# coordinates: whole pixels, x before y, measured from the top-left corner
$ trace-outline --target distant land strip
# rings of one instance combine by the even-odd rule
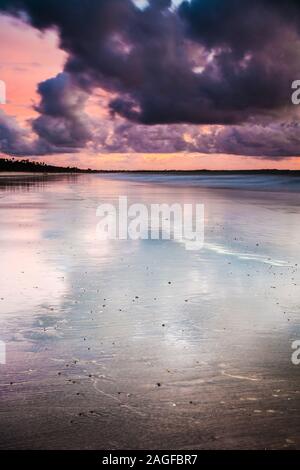
[[[300,170],[283,170],[271,169],[249,170],[208,170],[204,169],[194,170],[112,170],[82,169],[75,167],[67,167],[45,164],[47,163],[33,161],[26,159],[18,160],[16,159],[0,158],[0,172],[10,172],[43,173],[113,173],[146,174],[164,174],[191,175],[204,174],[208,175],[237,174],[251,175],[260,174],[274,174],[279,175],[300,176]]]

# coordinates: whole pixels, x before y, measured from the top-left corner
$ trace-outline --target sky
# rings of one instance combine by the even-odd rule
[[[300,146],[299,107],[291,104],[292,82],[300,78],[300,0],[256,0],[193,0],[187,1],[151,0],[45,0],[0,0],[0,79],[6,83],[6,104],[0,105],[0,155],[25,157],[56,164],[105,169],[256,169],[263,168],[300,169]]]

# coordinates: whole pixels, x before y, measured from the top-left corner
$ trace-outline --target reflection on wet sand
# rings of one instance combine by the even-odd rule
[[[0,338],[7,343],[7,365],[1,366],[0,389],[1,396],[0,433],[0,448],[174,448],[300,448],[299,368],[291,363],[291,342],[299,337],[299,194],[260,193],[195,187],[160,184],[92,175],[61,176],[53,177],[42,181],[0,185],[0,257],[1,261]],[[99,241],[96,236],[96,207],[103,202],[117,202],[119,195],[127,195],[130,202],[204,203],[206,218],[205,246],[201,251],[190,252],[174,241]]]

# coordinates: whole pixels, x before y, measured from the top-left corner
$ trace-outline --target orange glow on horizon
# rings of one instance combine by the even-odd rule
[[[300,158],[296,157],[270,160],[268,159],[231,155],[210,155],[181,153],[173,154],[131,154],[114,153],[110,154],[93,155],[79,154],[41,157],[36,160],[51,164],[65,166],[76,166],[84,169],[88,168],[102,170],[199,170],[203,169],[212,170],[253,170],[265,169],[300,170]]]

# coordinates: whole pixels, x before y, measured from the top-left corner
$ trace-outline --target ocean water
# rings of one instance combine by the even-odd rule
[[[300,192],[300,174],[295,173],[287,174],[274,173],[264,174],[238,174],[198,173],[185,174],[180,173],[138,173],[110,174],[109,179],[114,178],[118,180],[148,182],[180,186],[188,185],[190,187],[234,189],[263,191]]]
[[[299,184],[294,177],[212,177],[114,174],[110,175],[31,175],[0,178],[0,250],[1,272],[0,297],[0,339],[6,347],[6,364],[0,364],[0,448],[101,449],[149,449],[300,448],[300,366],[292,363],[292,343],[300,338],[299,264],[300,202]],[[100,203],[117,203],[119,196],[127,196],[130,203],[201,203],[205,209],[205,241],[202,250],[190,251],[175,240],[99,240],[96,235],[97,218],[96,209]]]

